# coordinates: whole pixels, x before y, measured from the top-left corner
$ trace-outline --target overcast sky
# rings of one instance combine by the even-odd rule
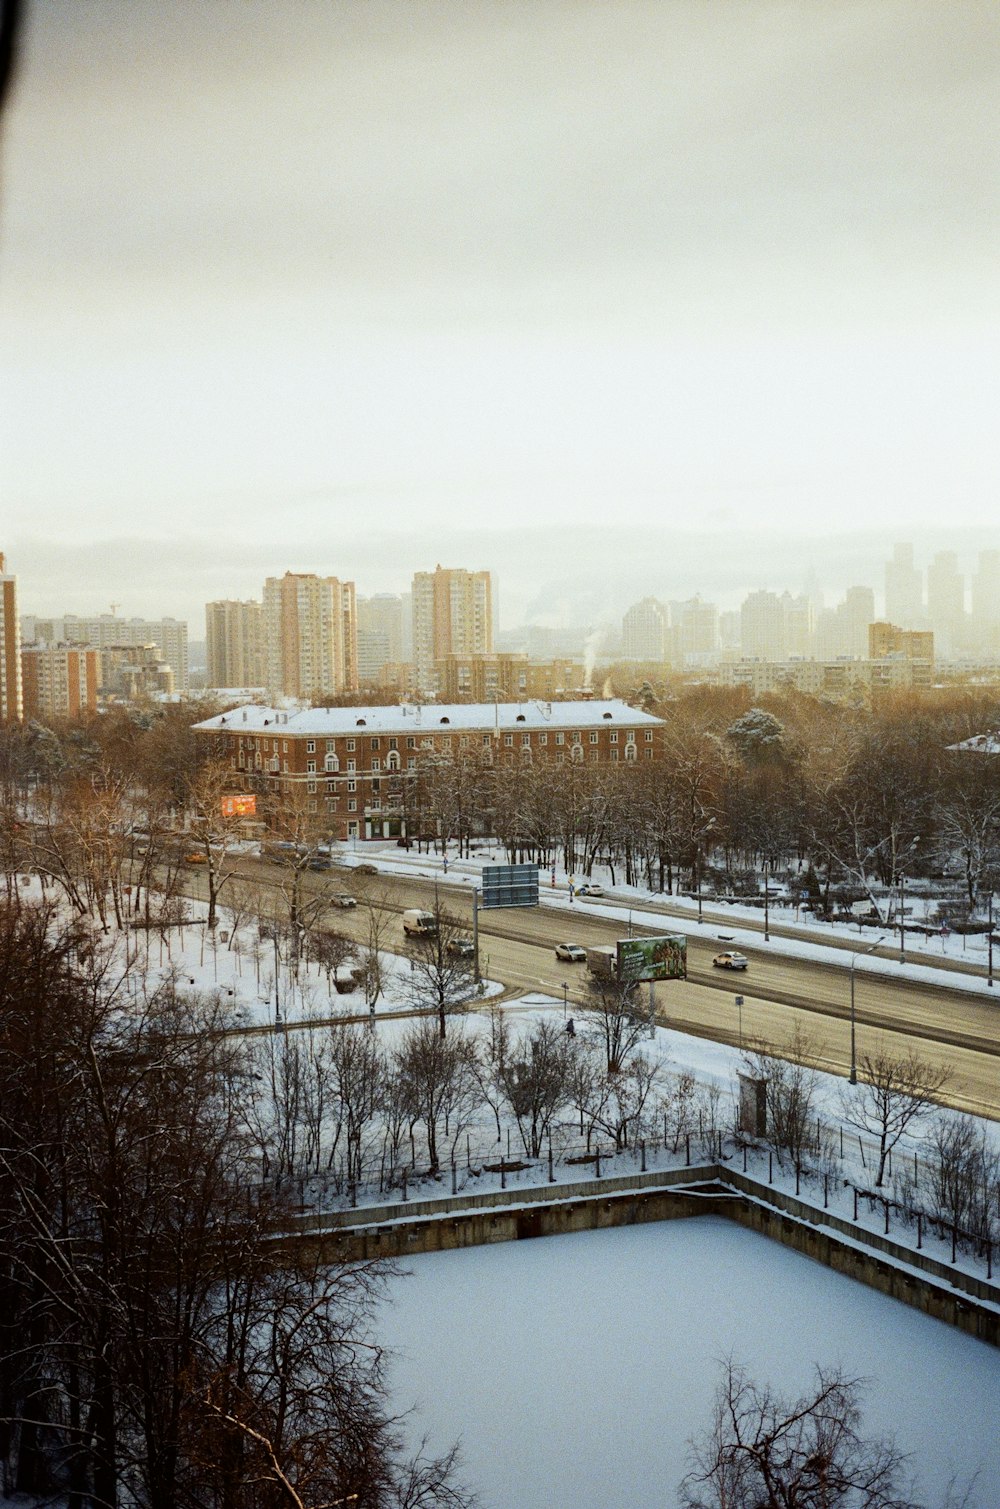
[[[206,599],[259,596],[263,576],[294,568],[353,577],[360,592],[406,589],[411,572],[441,563],[499,570],[504,619],[620,608],[642,593],[715,595],[727,606],[756,586],[799,589],[811,564],[831,596],[856,580],[881,586],[881,563],[893,539],[916,539],[924,557],[953,541],[971,568],[978,543],[997,546],[1000,343],[1000,7],[992,0],[581,0],[29,0],[19,72],[3,123],[0,216],[0,547],[20,577],[24,611],[120,611],[189,617],[200,638]]]

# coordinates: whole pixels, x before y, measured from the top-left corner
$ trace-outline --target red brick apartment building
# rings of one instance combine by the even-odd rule
[[[395,837],[405,832],[404,787],[416,778],[421,758],[482,758],[487,763],[613,763],[652,760],[660,753],[663,722],[616,699],[585,701],[291,709],[256,706],[238,707],[195,725],[195,733],[215,739],[234,772],[234,785],[274,792],[304,790],[307,805],[334,839]]]

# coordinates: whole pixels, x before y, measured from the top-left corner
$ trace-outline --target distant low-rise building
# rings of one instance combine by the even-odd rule
[[[880,621],[871,624],[869,628],[869,659],[874,660],[893,658],[934,662],[934,631],[903,629],[891,623]]]
[[[100,697],[105,702],[131,702],[162,699],[174,695],[176,688],[173,669],[162,656],[159,646],[153,643],[142,645],[109,645],[100,651]]]

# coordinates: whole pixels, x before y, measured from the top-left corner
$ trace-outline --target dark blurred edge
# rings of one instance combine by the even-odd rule
[[[22,10],[21,0],[0,0],[0,110],[2,110],[9,86],[13,78],[16,55],[16,42]]]

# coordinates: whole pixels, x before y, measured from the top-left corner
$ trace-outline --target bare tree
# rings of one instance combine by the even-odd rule
[[[507,1101],[515,1118],[526,1153],[533,1158],[539,1157],[555,1116],[568,1101],[569,1069],[573,1045],[567,1034],[551,1021],[542,1018],[529,1033],[519,1037],[509,1048],[500,1071],[500,1078]]]
[[[978,1118],[949,1114],[938,1117],[932,1136],[932,1147],[936,1156],[931,1168],[930,1189],[935,1211],[951,1224],[969,1233],[985,1243],[996,1239],[996,1212],[1000,1203],[1000,1155],[986,1126]]]
[[[364,936],[356,951],[364,973],[363,979],[366,1004],[372,1014],[384,987],[382,958],[389,950],[389,940],[395,921],[395,913],[390,905],[391,891],[384,881],[375,880],[370,885],[357,886],[364,909]],[[356,883],[364,877],[356,877]]]
[[[640,1053],[631,1056],[623,1068],[598,1080],[600,1091],[594,1102],[593,1127],[605,1132],[612,1138],[616,1151],[622,1151],[642,1136],[647,1107],[659,1075],[659,1064]]]
[[[681,1509],[861,1509],[920,1509],[902,1487],[906,1460],[892,1441],[863,1435],[862,1383],[838,1370],[817,1368],[815,1389],[792,1401],[753,1381],[739,1365],[726,1361],[715,1398],[711,1427],[690,1446],[691,1468],[679,1487]]]
[[[504,1079],[505,1065],[511,1050],[511,1033],[509,1021],[501,1005],[491,1005],[486,1015],[485,1032],[481,1035],[474,1070],[482,1098],[489,1106],[495,1120],[497,1143],[501,1140],[502,1131],[500,1111],[505,1099]]]
[[[579,1008],[584,1018],[588,1033],[602,1046],[608,1074],[614,1074],[623,1069],[640,1042],[648,1035],[650,1023],[649,1011],[644,1005],[639,984],[632,980],[609,975],[591,977]]]
[[[461,920],[445,909],[436,894],[432,914],[434,921],[433,932],[407,938],[407,947],[411,968],[407,983],[409,997],[414,1007],[433,1010],[436,1014],[440,1036],[445,1038],[447,1016],[466,1010],[473,988],[473,959],[466,950],[467,941],[466,930]]]
[[[760,1048],[752,1048],[743,1055],[743,1064],[748,1075],[765,1082],[766,1110],[769,1139],[781,1153],[786,1150],[798,1166],[813,1135],[815,1113],[814,1109],[818,1077],[816,1049],[812,1039],[796,1024],[780,1058]]]
[[[440,1166],[439,1137],[445,1123],[463,1103],[470,1100],[475,1083],[473,1068],[475,1053],[473,1045],[459,1033],[447,1039],[441,1036],[432,1021],[425,1019],[412,1024],[405,1035],[396,1056],[399,1094],[414,1122],[422,1122],[425,1130],[430,1171],[435,1173]]]
[[[859,1084],[844,1090],[843,1115],[850,1125],[878,1140],[879,1154],[875,1185],[882,1186],[889,1156],[905,1133],[934,1109],[938,1095],[951,1078],[951,1068],[935,1066],[924,1059],[911,1047],[904,1053],[899,1053],[882,1044],[875,1051],[859,1058]]]

